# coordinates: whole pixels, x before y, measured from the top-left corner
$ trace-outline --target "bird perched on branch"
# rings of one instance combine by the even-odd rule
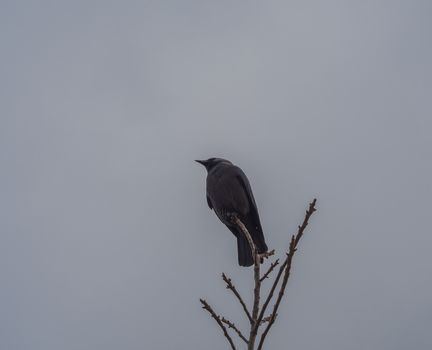
[[[242,170],[227,160],[219,158],[211,158],[207,160],[195,160],[205,167],[208,173],[206,183],[206,190],[207,202],[210,208],[213,209],[218,217],[237,238],[238,256],[238,262],[240,266],[249,266],[253,265],[254,261],[249,243],[241,230],[233,223],[232,219],[233,215],[237,216],[246,227],[250,234],[259,254],[265,253],[268,249],[265,242],[256,204],[248,179]]]

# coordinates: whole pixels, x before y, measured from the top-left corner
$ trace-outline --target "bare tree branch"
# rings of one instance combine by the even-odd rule
[[[207,310],[216,321],[223,331],[224,335],[227,339],[231,346],[232,350],[236,350],[236,348],[234,344],[232,339],[228,333],[226,328],[222,322],[222,321],[219,315],[216,314],[211,307],[204,299],[200,299],[201,304],[203,305],[203,309]]]
[[[249,311],[247,307],[242,298],[238,292],[236,288],[232,282],[231,278],[228,278],[223,272],[222,275],[222,279],[226,282],[227,286],[226,288],[231,290],[237,298],[242,306],[251,324],[253,321]]]
[[[279,259],[277,259],[273,262],[272,262],[267,272],[260,278],[260,282],[261,282],[267,278],[268,278],[268,277],[273,270],[279,263]]]
[[[254,251],[255,255],[254,272],[254,277],[255,283],[254,292],[253,313],[252,311],[253,324],[251,328],[249,339],[248,350],[253,350],[254,348],[255,340],[257,335],[257,331],[259,326],[258,315],[259,311],[260,293],[261,282],[260,281],[260,261],[258,255],[256,251]]]
[[[287,262],[286,260],[285,260],[280,267],[277,275],[275,279],[267,297],[261,309],[260,313],[258,317],[260,324],[264,316],[264,314],[273,296],[275,290],[281,277]]]
[[[259,345],[257,349],[261,350],[265,339],[277,316],[277,311],[285,291],[285,290],[290,273],[292,261],[298,244],[300,240],[303,235],[305,229],[308,224],[309,219],[316,210],[315,206],[316,204],[316,198],[309,204],[309,208],[307,211],[302,225],[298,227],[297,235],[293,235],[291,241],[288,254],[285,260],[286,264],[283,281],[280,289],[278,297],[274,306],[268,323],[260,339]],[[262,312],[266,310],[262,310]]]
[[[228,325],[228,327],[233,329],[243,341],[247,344],[248,342],[249,341],[245,338],[241,332],[236,326],[233,322],[231,322],[228,320],[226,318],[222,317],[221,321],[226,324]]]
[[[224,324],[233,329],[238,335],[248,346],[248,350],[254,350],[257,336],[260,326],[266,324],[264,331],[261,335],[257,350],[262,350],[263,344],[270,329],[278,316],[277,312],[284,294],[290,274],[292,262],[298,244],[305,230],[311,216],[315,212],[316,198],[310,203],[302,224],[298,228],[297,234],[292,236],[286,257],[280,266],[269,292],[262,307],[260,309],[260,298],[261,282],[267,278],[279,263],[279,259],[273,262],[265,273],[260,278],[260,264],[263,258],[267,258],[274,254],[274,250],[263,254],[259,254],[247,229],[240,219],[235,215],[231,217],[232,222],[238,226],[248,240],[254,260],[254,292],[252,314],[249,311],[233,283],[223,272],[222,277],[227,284],[226,288],[231,290],[237,298],[244,310],[250,323],[250,327],[249,340],[243,335],[234,323],[216,314],[204,299],[200,299],[204,309],[206,309],[217,322],[223,331],[225,336],[230,344],[232,349],[235,350],[235,346]],[[263,317],[274,295],[276,289],[282,277],[282,282],[279,289],[278,295],[270,315]]]
[[[251,236],[249,232],[243,223],[238,217],[237,215],[232,215],[232,220],[241,230],[245,236],[248,241],[254,260],[256,263],[257,253],[256,248]]]
[[[275,290],[283,273],[288,262],[288,255],[280,267],[277,275],[270,291],[264,303],[259,316],[257,319],[261,321],[268,306],[268,305],[272,298]],[[315,210],[316,200],[315,198],[309,205],[309,210],[307,210],[304,220],[301,226],[298,227],[298,232],[296,236],[293,235],[291,240],[291,242],[294,238],[296,246],[298,242],[302,236],[305,229],[308,223],[310,217],[316,209]]]

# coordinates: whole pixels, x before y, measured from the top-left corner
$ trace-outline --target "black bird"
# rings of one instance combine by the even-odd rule
[[[238,256],[238,262],[240,266],[249,266],[253,265],[254,261],[249,244],[243,233],[231,220],[233,214],[237,215],[249,232],[260,255],[268,250],[267,246],[265,242],[256,204],[248,179],[242,170],[227,160],[219,158],[211,158],[207,160],[195,160],[205,167],[208,173],[206,183],[206,188],[207,202],[210,208],[213,209],[218,217],[237,238]]]

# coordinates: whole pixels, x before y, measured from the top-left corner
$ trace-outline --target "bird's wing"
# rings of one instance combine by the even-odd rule
[[[213,209],[213,207],[210,199],[209,196],[206,196],[207,202],[210,209]]]
[[[248,229],[257,248],[259,253],[262,253],[268,250],[268,248],[265,242],[264,236],[260,221],[256,204],[249,182],[244,174],[241,170],[237,176],[238,181],[242,184],[244,190],[247,195],[250,205],[249,214],[244,218],[245,222],[244,223]]]
[[[262,232],[262,229],[258,213],[257,207],[252,191],[250,184],[246,176],[243,171],[239,168],[237,168],[237,174],[236,176],[238,181],[239,181],[243,188],[250,202],[250,213],[252,216],[253,221],[255,226]]]

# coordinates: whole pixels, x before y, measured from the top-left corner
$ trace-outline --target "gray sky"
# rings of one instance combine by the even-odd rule
[[[0,193],[0,349],[11,350],[223,349],[227,345],[215,323],[200,308],[198,299],[205,296],[217,311],[246,326],[241,310],[219,280],[222,270],[231,275],[250,301],[251,270],[237,267],[236,242],[207,206],[205,199],[205,170],[192,160],[213,156],[226,157],[243,168],[253,187],[268,245],[282,255],[311,198],[318,197],[318,210],[301,245],[278,320],[268,337],[268,349],[352,349],[432,349],[432,297],[431,216],[432,44],[432,3],[428,1],[328,1],[37,1],[1,1],[0,6]]]

